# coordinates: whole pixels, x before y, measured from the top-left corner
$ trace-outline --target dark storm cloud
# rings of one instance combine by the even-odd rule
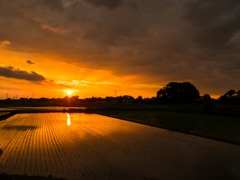
[[[198,0],[196,1],[190,2],[186,9],[186,19],[192,24],[196,27],[196,35],[194,39],[198,45],[202,47],[206,47],[218,50],[220,48],[232,48],[229,43],[233,37],[240,29],[240,0],[211,0],[212,1],[206,0]]]
[[[30,60],[26,60],[26,63],[31,65],[36,64],[34,62]]]
[[[31,73],[27,72],[28,71],[24,71],[17,69],[12,68],[14,67],[0,67],[0,76],[6,77],[9,78],[20,79],[29,81],[34,82],[39,82],[45,80],[45,78],[43,76],[36,73],[32,71]]]
[[[49,7],[50,9],[57,10],[63,10],[63,7],[62,0],[42,0],[43,5],[45,5]]]
[[[87,2],[91,3],[96,6],[101,6],[106,7],[110,9],[114,9],[118,7],[122,2],[122,0],[84,0]]]
[[[68,63],[73,63],[83,67],[105,69],[112,70],[115,75],[142,75],[149,82],[159,83],[171,81],[192,81],[197,87],[202,88],[208,87],[208,93],[216,92],[216,88],[223,92],[228,87],[239,89],[239,81],[235,81],[240,78],[240,18],[240,0],[185,0],[181,1],[175,0],[121,0],[40,0],[11,0],[13,1],[1,0],[0,6],[0,41],[7,40],[11,42],[10,50],[55,54]],[[102,5],[107,8],[95,8]]]

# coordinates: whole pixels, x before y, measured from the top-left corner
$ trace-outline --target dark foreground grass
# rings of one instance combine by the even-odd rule
[[[99,114],[126,120],[144,124],[167,129],[186,133],[206,137],[211,138],[228,142],[238,144],[240,145],[240,117],[223,116],[200,114],[189,113],[175,112],[164,111],[154,110],[102,110],[97,112]]]
[[[4,120],[16,114],[15,112],[3,112],[5,113],[0,113],[0,121],[3,120]]]
[[[11,175],[3,173],[4,174],[0,174],[0,179],[3,180],[64,180],[62,179],[57,179],[53,178],[50,174],[48,177],[35,176],[19,175]]]

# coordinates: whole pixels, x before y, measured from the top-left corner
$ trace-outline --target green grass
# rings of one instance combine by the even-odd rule
[[[207,137],[225,141],[233,143],[240,144],[240,121],[239,117],[233,117],[210,115],[203,114],[185,113],[174,112],[154,110],[103,110],[96,113],[108,116],[126,120],[135,122],[154,126],[176,131]]]

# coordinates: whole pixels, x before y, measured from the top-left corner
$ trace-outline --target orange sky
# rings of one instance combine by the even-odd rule
[[[135,97],[141,95],[145,97],[150,97],[154,96],[161,85],[157,84],[145,84],[140,81],[141,77],[132,75],[124,76],[123,75],[119,76],[114,75],[110,70],[82,68],[75,65],[54,59],[53,57],[49,58],[36,54],[16,52],[12,52],[2,48],[0,52],[0,66],[5,67],[11,66],[17,69],[29,72],[33,71],[44,76],[46,80],[38,82],[24,80],[24,79],[9,78],[1,76],[0,77],[1,84],[0,95],[1,100],[7,97],[13,98],[28,97],[40,98],[39,97],[61,98],[67,95],[67,90],[70,89],[73,91],[72,95],[77,95],[81,98],[91,97],[93,96],[98,97],[102,97],[120,95],[131,95]],[[28,64],[26,60],[33,59],[34,64]]]
[[[130,95],[136,97],[140,95],[144,97],[153,97],[160,88],[171,82],[191,82],[199,90],[201,95],[208,93],[215,98],[225,93],[230,89],[238,90],[240,86],[238,79],[240,79],[240,49],[239,1],[211,1],[189,0],[184,1],[172,0],[151,1],[145,0],[138,1],[133,0],[21,0],[0,0],[0,98],[13,97],[65,97],[67,89],[73,89],[73,95],[77,95],[81,98],[92,97],[102,97],[120,95]]]
[[[38,98],[43,97],[56,98],[60,97],[61,98],[67,95],[67,90],[72,90],[72,95],[77,95],[81,98],[93,97],[102,97],[119,95],[130,95],[137,98],[140,95],[144,97],[151,97],[155,96],[157,91],[166,84],[160,83],[159,84],[140,82],[145,77],[130,75],[123,76],[125,75],[118,76],[113,74],[111,70],[82,68],[72,64],[61,61],[52,57],[42,56],[38,54],[30,53],[12,52],[2,48],[0,52],[0,66],[5,67],[11,66],[17,69],[29,72],[37,72],[46,78],[46,80],[39,82],[29,81],[22,79],[9,78],[1,76],[0,79],[1,83],[0,98],[4,99],[8,97],[12,98],[29,97]],[[28,64],[26,60],[33,59],[34,64]],[[211,96],[217,98],[219,95],[213,95]]]

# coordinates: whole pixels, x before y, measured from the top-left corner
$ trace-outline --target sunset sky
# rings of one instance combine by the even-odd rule
[[[195,85],[201,94],[208,93],[215,97],[224,93],[230,89],[240,90],[240,0],[105,0],[0,0],[0,99],[25,97],[65,97],[68,89],[73,90],[73,95],[79,95],[80,98],[113,96],[118,95],[127,95],[149,97],[155,96],[157,91],[171,81],[188,81]]]

